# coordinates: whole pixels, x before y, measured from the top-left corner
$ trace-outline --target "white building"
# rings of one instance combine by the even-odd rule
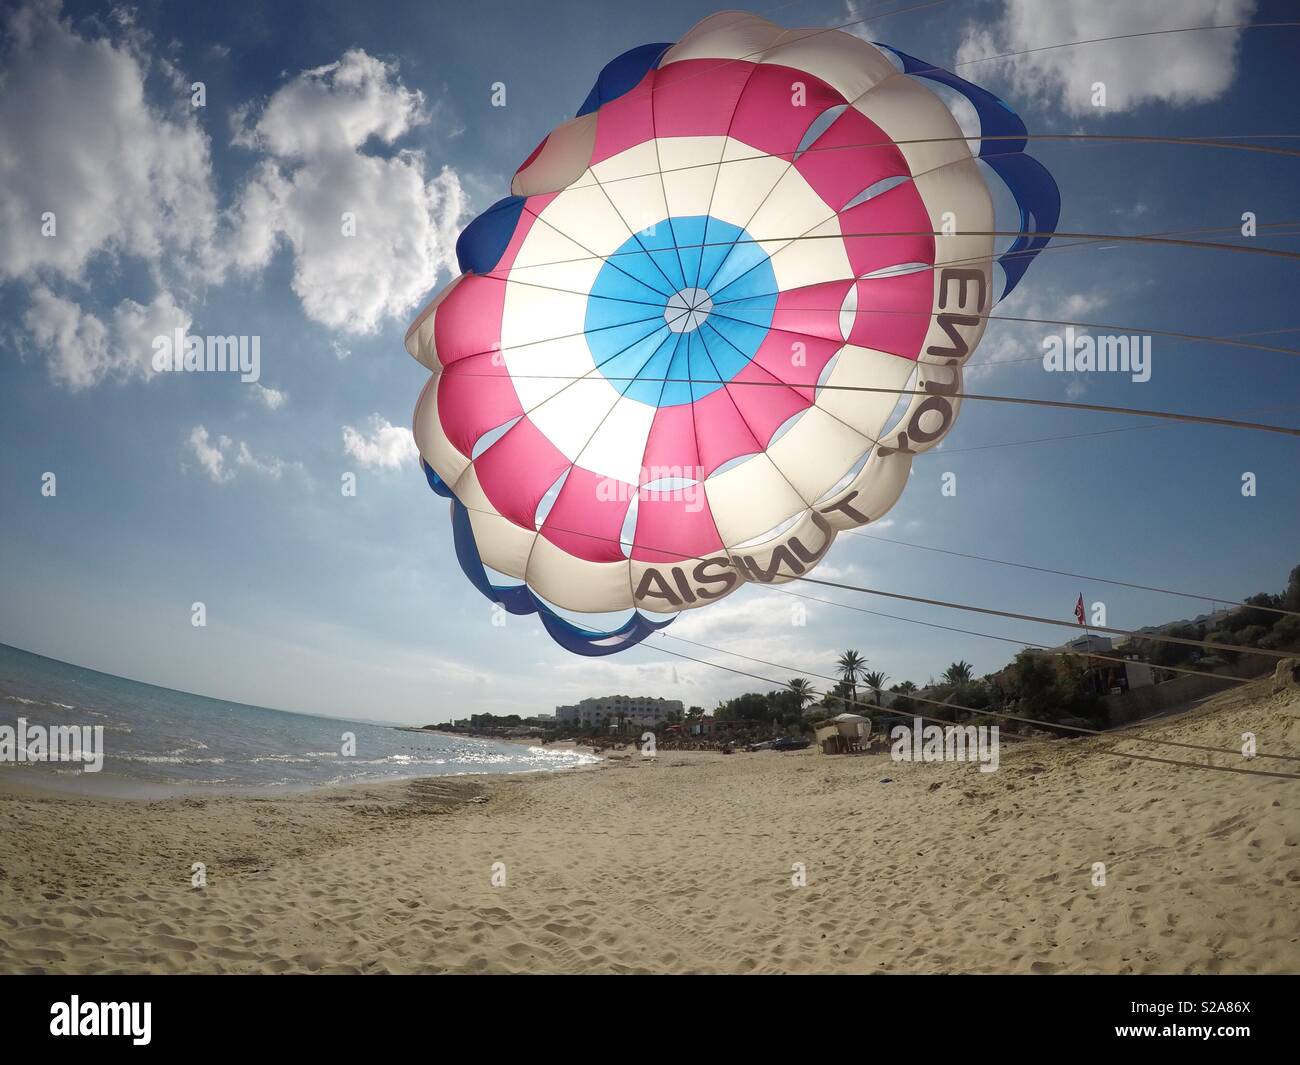
[[[684,708],[681,700],[671,700],[655,697],[631,697],[622,695],[585,699],[575,705],[556,707],[556,720],[562,724],[577,724],[588,727],[599,728],[617,726],[620,722],[639,726],[658,724],[672,714],[682,715]]]
[[[1085,635],[1075,638],[1056,648],[1057,651],[1084,654],[1108,654],[1113,651],[1112,638],[1098,634],[1086,633]]]

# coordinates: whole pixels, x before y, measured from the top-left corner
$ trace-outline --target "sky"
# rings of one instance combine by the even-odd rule
[[[546,132],[575,113],[605,62],[640,43],[675,40],[716,7],[677,0],[642,3],[93,3],[0,3],[0,384],[0,642],[118,675],[240,702],[329,715],[424,723],[480,712],[533,714],[599,694],[663,695],[696,706],[772,685],[642,646],[602,660],[568,655],[528,616],[494,626],[491,605],[467,583],[452,553],[447,505],[426,488],[408,426],[427,373],[402,347],[413,316],[457,271],[453,243],[469,219],[507,193],[511,176]],[[1299,559],[1300,471],[1294,437],[1109,414],[968,401],[941,448],[917,458],[906,493],[882,522],[838,539],[816,575],[834,581],[1069,620],[1077,597],[1105,604],[1108,625],[1129,629],[1206,612],[1212,603],[956,557],[951,551],[1228,599],[1280,588]],[[1033,133],[1252,138],[1260,145],[1295,146],[1296,29],[1192,31],[1039,51],[1041,46],[1155,30],[1288,20],[1287,4],[1248,0],[851,2],[799,2],[753,9],[787,26],[841,27],[957,71],[1009,100]],[[791,588],[894,618],[813,603],[753,584],[708,609],[685,613],[668,632],[775,666],[662,640],[663,647],[781,682],[802,673],[823,689],[838,654],[851,646],[891,678],[924,683],[961,657],[989,673],[1013,658],[1017,640],[1056,645],[1071,632],[805,585]],[[1062,189],[1061,231],[1137,234],[1214,228],[1203,239],[1300,251],[1300,159],[1178,145],[1043,139],[1032,146]],[[1299,348],[1295,262],[1267,256],[1123,243],[1046,251],[998,314],[1218,336],[1268,332],[1258,341]],[[970,391],[1300,424],[1300,366],[1288,355],[1154,336],[1151,379],[1043,371],[1044,324],[993,321],[971,361]],[[260,377],[154,372],[151,341],[179,327],[192,334],[260,336]],[[338,218],[349,209],[365,220],[352,240],[338,239]],[[1258,236],[1240,236],[1243,213],[1255,213]]]

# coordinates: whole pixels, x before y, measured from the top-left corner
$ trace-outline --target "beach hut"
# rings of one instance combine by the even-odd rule
[[[856,714],[846,712],[817,724],[815,730],[816,741],[824,753],[831,754],[866,750],[871,731],[871,722],[869,718]]]

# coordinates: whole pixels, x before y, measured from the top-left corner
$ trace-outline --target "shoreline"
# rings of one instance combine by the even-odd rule
[[[429,734],[458,739],[471,739],[556,750],[573,750],[581,753],[599,756],[598,749],[588,744],[583,744],[571,739],[556,740],[543,743],[539,737],[504,737],[475,734],[414,726],[393,726],[396,730],[420,734]]]
[[[1167,754],[1142,745],[1143,734],[1230,750],[1245,730],[1257,733],[1260,752],[1300,757],[1300,692],[1258,684],[1126,736],[1070,740],[1030,739],[1003,751],[999,771],[982,775],[974,764],[893,762],[887,753],[837,757],[818,753],[663,751],[653,760],[609,758],[588,771],[413,778],[263,797],[227,794],[134,801],[17,793],[0,777],[0,972],[624,973],[735,972],[1281,973],[1300,970],[1300,913],[1290,902],[1300,881],[1300,799],[1293,782],[1106,757],[1106,751]],[[191,886],[195,862],[204,866],[205,886]]]
[[[191,800],[222,800],[257,803],[280,800],[288,802],[335,801],[363,796],[398,796],[408,789],[430,783],[464,782],[470,785],[485,785],[492,780],[521,782],[540,775],[564,775],[580,768],[600,768],[575,766],[551,770],[538,770],[507,773],[469,773],[377,778],[370,780],[341,781],[312,784],[258,785],[205,785],[139,781],[116,777],[114,786],[102,791],[46,786],[42,783],[13,779],[10,773],[0,772],[0,801],[5,798],[97,803],[140,804],[184,804]],[[131,793],[135,785],[141,785],[146,793]]]
[[[101,771],[96,773],[62,773],[32,766],[0,766],[0,795],[7,793],[61,798],[134,802],[154,802],[191,797],[221,797],[259,799],[302,796],[354,788],[368,789],[392,785],[399,787],[415,781],[430,780],[517,778],[569,774],[601,768],[606,760],[593,749],[566,742],[551,746],[597,757],[598,762],[501,773],[482,772],[423,773],[406,776],[388,775],[342,781],[294,782],[274,784],[214,784],[178,781],[158,781]]]

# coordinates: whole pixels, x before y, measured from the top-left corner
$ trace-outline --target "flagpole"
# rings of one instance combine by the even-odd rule
[[[1085,629],[1088,650],[1087,659],[1087,670],[1091,673],[1091,636],[1090,627],[1087,620],[1088,613],[1086,604],[1084,602],[1082,593],[1080,593],[1078,600],[1080,607],[1080,623]],[[1095,680],[1091,686],[1096,690]]]

